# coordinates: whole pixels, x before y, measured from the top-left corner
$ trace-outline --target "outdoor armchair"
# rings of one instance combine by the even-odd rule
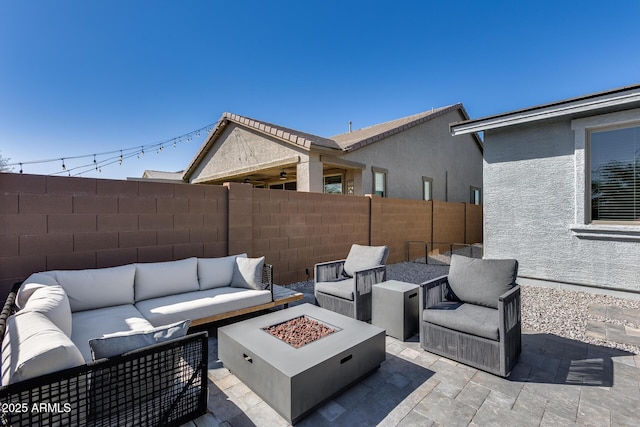
[[[420,343],[422,348],[428,351],[503,377],[508,377],[521,352],[521,315],[520,286],[515,283],[518,266],[517,260],[482,260],[453,255],[448,276],[443,276],[421,284],[420,301]]]
[[[372,285],[386,281],[386,268],[385,263],[388,256],[388,246],[364,246],[353,244],[346,259],[316,264],[314,270],[315,285],[314,290],[317,305],[326,309],[363,321],[371,320]]]

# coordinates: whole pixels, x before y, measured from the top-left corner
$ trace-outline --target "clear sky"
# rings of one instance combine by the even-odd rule
[[[356,129],[462,101],[472,119],[640,82],[640,1],[546,0],[500,1],[354,1],[336,0],[257,1],[27,0],[0,0],[0,155],[14,162],[66,158],[164,142],[216,121],[227,111],[326,137],[348,131],[349,120]],[[185,168],[201,144],[205,134],[193,141],[123,161],[82,176],[117,178],[142,175],[145,169],[177,171]],[[22,166],[25,173],[47,174],[61,171],[61,161],[48,164]],[[65,161],[68,169],[92,160]]]

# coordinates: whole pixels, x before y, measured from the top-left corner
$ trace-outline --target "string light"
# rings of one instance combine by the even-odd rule
[[[137,158],[144,157],[145,150],[153,149],[157,150],[158,155],[163,149],[165,144],[171,143],[175,149],[179,143],[192,141],[193,137],[199,137],[202,131],[210,132],[214,125],[213,123],[182,135],[167,140],[152,144],[120,149],[107,152],[73,156],[58,157],[53,159],[25,161],[7,164],[7,166],[20,166],[20,173],[24,172],[23,165],[40,164],[48,163],[58,161],[62,163],[60,171],[51,173],[51,175],[58,175],[66,172],[70,177],[72,172],[74,172],[73,176],[79,176],[85,173],[93,171],[101,172],[103,167],[117,163],[120,165],[127,159],[136,156]],[[84,158],[93,158],[90,163],[72,167],[66,166],[66,161],[71,160],[83,159]]]

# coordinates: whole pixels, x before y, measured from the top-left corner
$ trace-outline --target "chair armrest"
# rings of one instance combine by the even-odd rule
[[[516,326],[520,325],[521,317],[521,305],[520,286],[516,284],[516,286],[499,297],[498,305],[499,315],[499,326],[501,329],[501,336],[503,336]]]
[[[271,292],[272,296],[271,300],[273,301],[273,284],[272,280],[273,276],[273,266],[270,264],[265,263],[263,266],[262,277],[263,290],[264,289],[269,289]]]
[[[371,293],[373,285],[382,282],[386,280],[386,265],[380,265],[375,267],[368,269],[355,272],[354,276],[356,288],[356,292],[357,296],[366,294]]]
[[[434,306],[441,302],[445,301],[448,288],[448,276],[445,275],[420,284],[420,306],[422,309]]]
[[[342,273],[345,261],[345,259],[341,259],[343,260],[339,260],[315,264],[314,269],[314,282],[323,282],[338,279]]]
[[[6,330],[6,324],[8,317],[16,312],[16,308],[15,301],[17,294],[18,290],[21,286],[21,282],[19,282],[14,284],[11,290],[8,295],[1,312],[0,313],[0,343],[4,339],[4,335]]]

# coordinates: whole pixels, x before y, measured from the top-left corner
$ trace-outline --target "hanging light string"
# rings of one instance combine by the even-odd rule
[[[83,155],[67,156],[42,160],[25,161],[7,164],[6,166],[19,166],[22,174],[24,165],[40,164],[60,162],[62,169],[49,175],[58,175],[63,174],[71,176],[78,176],[89,172],[96,171],[101,172],[102,168],[115,164],[121,164],[127,159],[134,157],[143,157],[146,152],[151,152],[155,151],[159,154],[168,145],[176,148],[178,144],[185,142],[190,142],[195,137],[200,137],[202,132],[210,133],[215,124],[210,124],[176,137],[152,144],[142,145],[110,151]],[[78,166],[70,167],[65,163],[70,160],[76,160],[79,159],[91,159],[88,163]]]

